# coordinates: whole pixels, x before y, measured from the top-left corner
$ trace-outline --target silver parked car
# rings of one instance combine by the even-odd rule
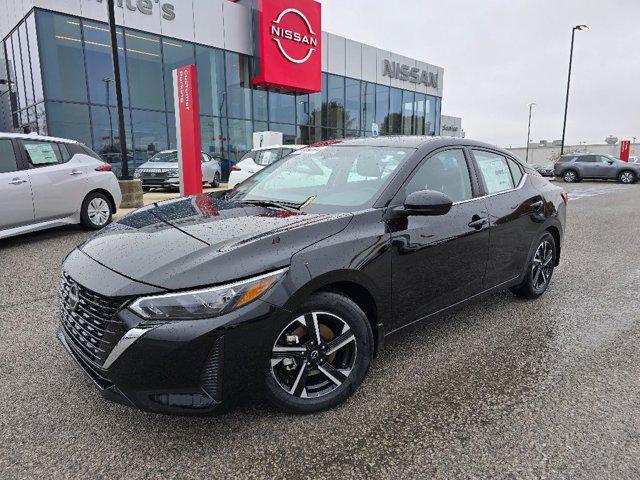
[[[88,229],[100,229],[110,222],[122,199],[119,183],[108,164],[102,161],[98,155],[87,147],[75,141],[35,135],[10,134],[2,133],[0,137],[0,238],[7,237],[67,224],[81,224]]]
[[[640,164],[631,164],[615,158],[609,155],[584,153],[575,153],[562,156],[554,166],[554,174],[558,177],[562,177],[564,181],[569,183],[578,182],[584,179],[618,180],[619,182],[627,184],[635,183],[640,177]]]
[[[158,188],[179,189],[179,178],[178,155],[177,150],[169,150],[158,153],[152,157],[145,163],[141,165],[135,170],[134,178],[142,180],[143,190],[148,191],[152,188]],[[220,186],[222,173],[220,160],[202,151],[202,176],[203,184],[209,184],[215,188]]]

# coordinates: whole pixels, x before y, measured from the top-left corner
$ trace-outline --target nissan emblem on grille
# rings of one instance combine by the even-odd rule
[[[78,287],[75,283],[71,283],[69,286],[68,294],[66,299],[66,303],[67,307],[70,312],[74,312],[77,310],[79,302],[79,294]]]

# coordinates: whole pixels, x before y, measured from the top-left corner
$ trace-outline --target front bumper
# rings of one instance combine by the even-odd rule
[[[169,322],[147,327],[141,326],[141,319],[128,310],[121,311],[116,317],[124,324],[127,332],[143,327],[146,331],[115,356],[99,366],[89,360],[69,338],[62,327],[58,332],[58,337],[69,354],[98,388],[105,399],[157,413],[188,415],[213,413],[223,408],[245,402],[253,402],[260,397],[269,362],[269,353],[279,325],[288,317],[289,313],[260,299],[234,312],[212,319],[182,322]],[[119,344],[114,347],[113,352],[128,338],[126,333]]]
[[[146,187],[167,188],[179,186],[179,177],[168,177],[164,178],[158,177],[140,177],[143,186]]]

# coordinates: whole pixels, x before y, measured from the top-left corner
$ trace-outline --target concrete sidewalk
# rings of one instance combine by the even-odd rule
[[[153,190],[149,192],[145,192],[143,196],[144,207],[145,206],[158,202],[179,198],[180,194],[177,192],[157,189],[159,190]],[[123,217],[136,209],[124,209],[120,208],[112,219],[117,220]],[[227,184],[222,184],[219,188],[205,188],[202,190],[206,193],[225,190],[227,189]]]

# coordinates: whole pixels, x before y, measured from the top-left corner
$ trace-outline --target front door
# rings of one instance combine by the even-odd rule
[[[26,170],[19,170],[13,143],[11,139],[0,139],[0,230],[17,227],[34,222],[34,211],[31,188],[28,174]]]
[[[425,159],[412,175],[391,204],[400,206],[408,194],[422,190],[433,190],[443,192],[452,198],[454,205],[448,214],[441,216],[392,216],[388,223],[392,239],[392,281],[394,317],[392,329],[398,328],[465,299],[481,291],[489,252],[488,216],[484,199],[474,198],[470,165],[463,149],[455,148],[438,152]]]
[[[21,140],[23,152],[33,168],[29,170],[33,194],[36,222],[44,221],[71,216],[79,211],[88,187],[88,176],[92,167],[81,162],[79,155],[70,160],[67,148],[56,143],[34,140]]]

